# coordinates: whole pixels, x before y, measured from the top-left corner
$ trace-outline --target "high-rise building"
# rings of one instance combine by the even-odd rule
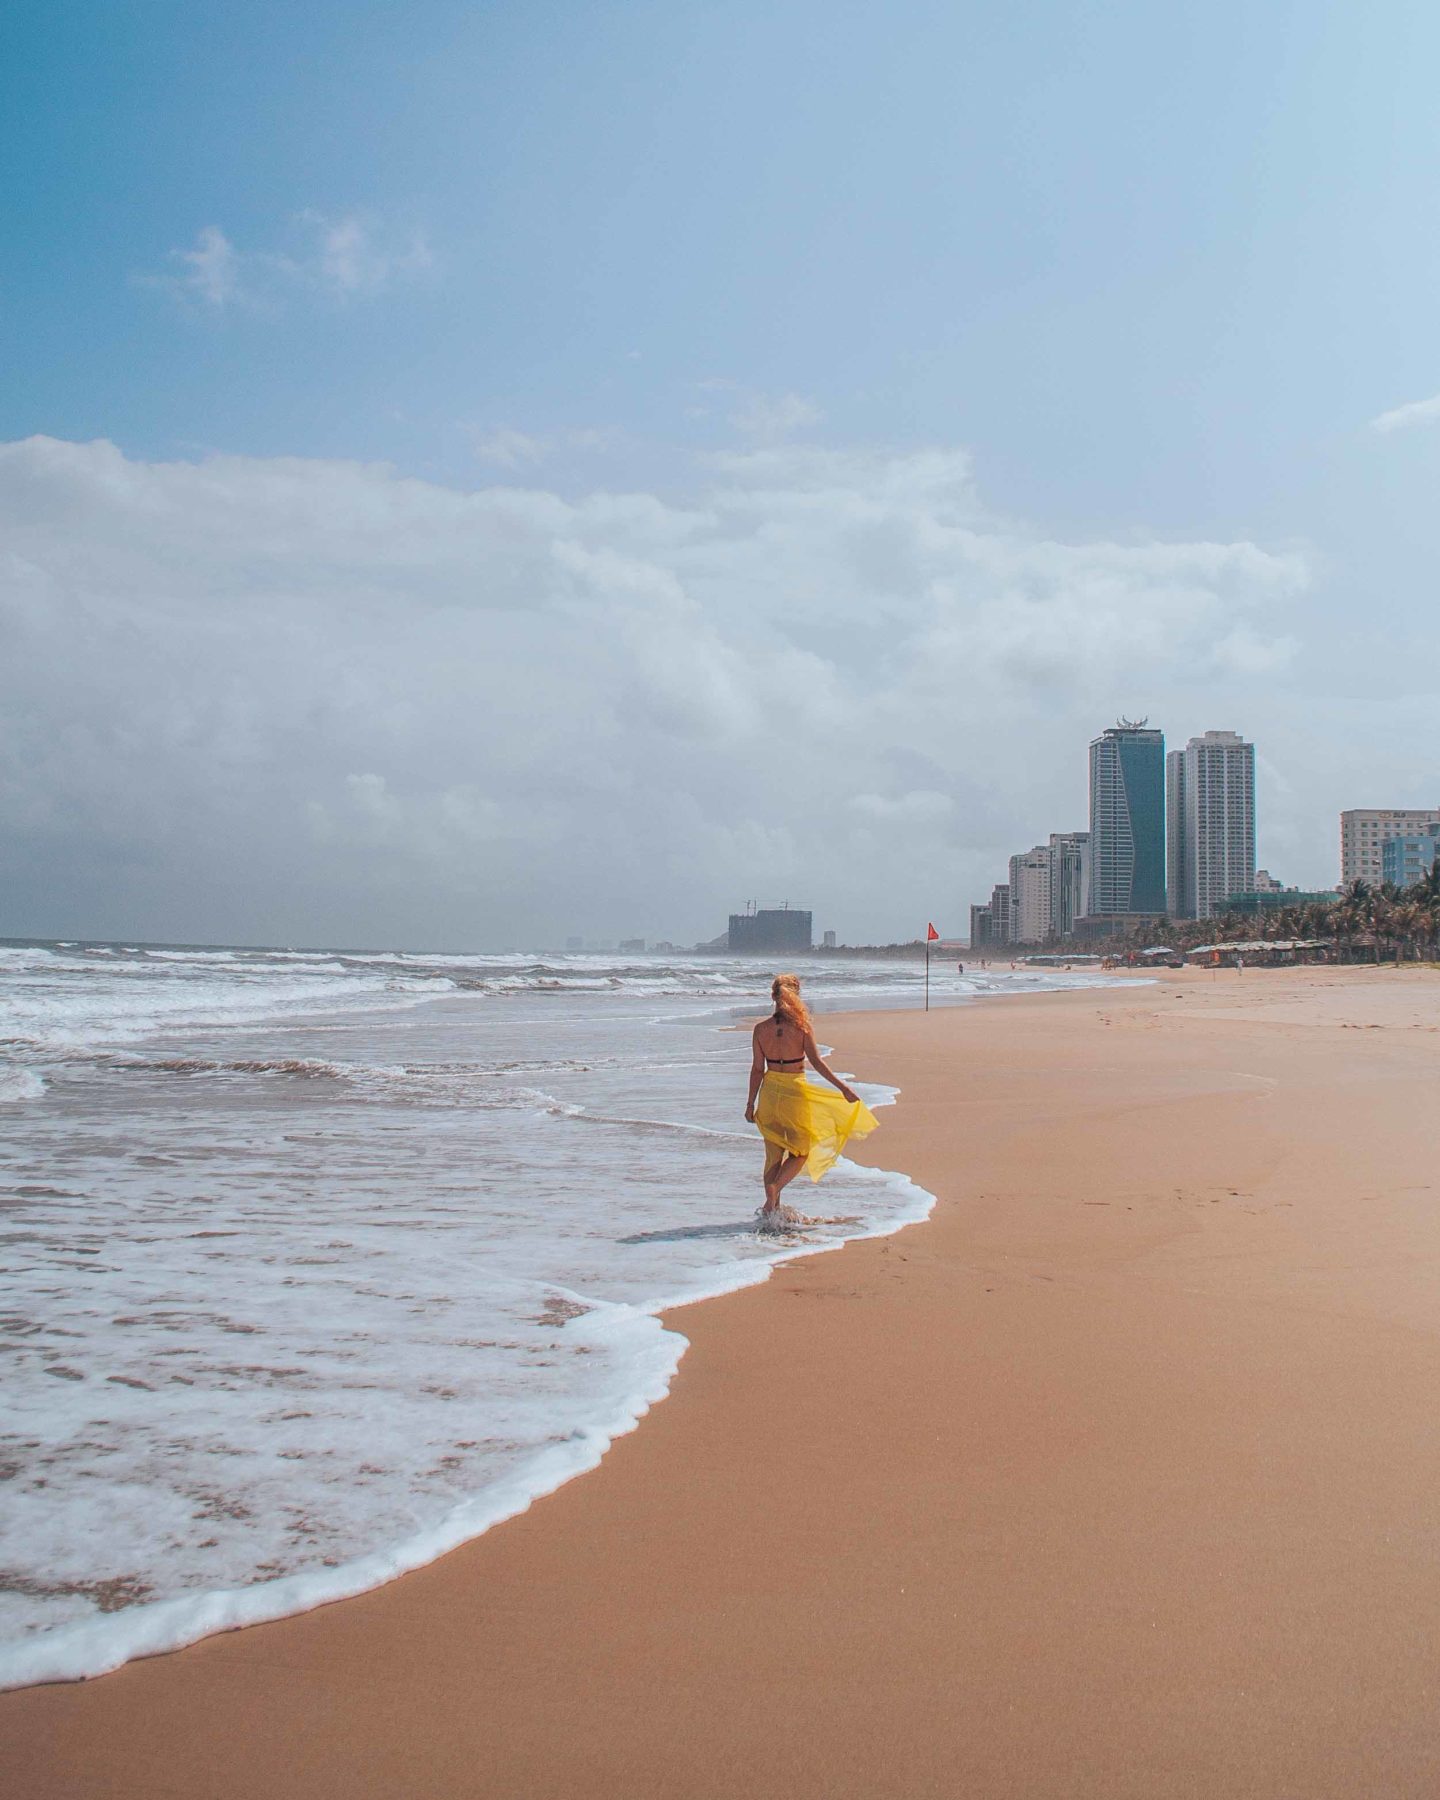
[[[1049,843],[1050,865],[1050,933],[1057,938],[1067,938],[1073,934],[1076,923],[1089,910],[1090,862],[1090,834],[1086,832],[1051,833]]]
[[[1440,826],[1440,809],[1355,809],[1341,812],[1341,885],[1346,885],[1357,878],[1376,886],[1383,880],[1383,845],[1390,837],[1415,837],[1427,835],[1431,828]]]
[[[1009,939],[1015,943],[1040,944],[1051,936],[1051,856],[1048,846],[1035,846],[1030,851],[1010,857],[1009,866]]]
[[[972,952],[988,947],[993,942],[992,931],[993,919],[990,905],[971,903],[970,908],[970,922],[969,945]]]
[[[1188,873],[1186,853],[1187,844],[1184,823],[1184,775],[1183,752],[1173,751],[1166,756],[1166,846],[1167,912],[1171,918],[1191,916],[1184,911]]]
[[[773,909],[762,909],[728,916],[728,947],[732,953],[757,955],[775,952],[808,951],[812,948],[812,913],[808,910],[785,907]]]
[[[1010,888],[1006,882],[993,886],[989,908],[991,915],[991,942],[999,944],[1007,943],[1010,939]]]
[[[1382,854],[1382,880],[1402,889],[1411,887],[1426,877],[1434,866],[1440,844],[1440,825],[1429,832],[1417,835],[1396,836],[1385,839]]]
[[[836,948],[837,938],[837,932],[833,929],[828,929],[823,932],[822,944],[825,949],[832,949]]]
[[[1212,730],[1192,739],[1167,757],[1167,848],[1169,913],[1176,918],[1209,918],[1229,895],[1254,891],[1256,880],[1254,746],[1234,732]]]
[[[1165,879],[1166,845],[1164,819],[1164,738],[1161,730],[1148,728],[1147,722],[1122,720],[1091,743],[1089,757],[1091,868],[1088,914],[1092,919],[1164,914],[1166,906]]]

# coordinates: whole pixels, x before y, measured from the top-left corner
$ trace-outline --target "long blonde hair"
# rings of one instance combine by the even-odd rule
[[[793,973],[786,973],[775,976],[771,991],[777,1022],[790,1024],[803,1034],[811,1030],[810,1014],[800,994],[800,977]]]

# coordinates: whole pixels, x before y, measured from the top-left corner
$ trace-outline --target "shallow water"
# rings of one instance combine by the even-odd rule
[[[7,1404],[0,1444],[0,1681],[11,1684],[110,1668],[132,1655],[369,1587],[466,1539],[594,1462],[664,1392],[685,1342],[655,1319],[661,1307],[762,1279],[773,1263],[923,1217],[930,1199],[903,1178],[842,1164],[802,1209],[839,1218],[777,1238],[757,1234],[759,1143],[742,1118],[749,1045],[728,1027],[764,1008],[769,968],[729,958],[432,956],[15,944],[0,948],[0,1233],[6,1285],[0,1336]],[[812,1000],[831,1008],[917,999],[917,967],[834,960],[806,981]],[[936,999],[1094,982],[1092,976],[935,974]]]

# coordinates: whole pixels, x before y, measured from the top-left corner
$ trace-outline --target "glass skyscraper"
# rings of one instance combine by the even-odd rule
[[[1090,744],[1090,916],[1163,915],[1166,910],[1166,845],[1164,811],[1165,758],[1163,733],[1145,723],[1122,720]]]

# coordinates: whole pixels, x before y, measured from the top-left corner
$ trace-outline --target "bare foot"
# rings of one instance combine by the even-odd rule
[[[763,1233],[792,1234],[810,1225],[825,1222],[811,1219],[787,1204],[778,1203],[772,1208],[768,1206],[762,1209],[757,1216],[757,1229]]]

